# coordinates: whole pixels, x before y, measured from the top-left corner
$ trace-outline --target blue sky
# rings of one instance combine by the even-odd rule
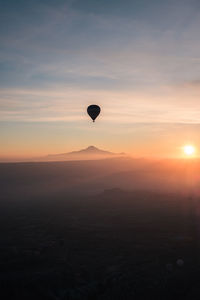
[[[169,136],[170,141],[175,141],[174,130],[178,126],[182,140],[177,142],[184,143],[191,139],[196,141],[196,130],[200,122],[200,44],[199,39],[200,17],[200,2],[195,0],[179,1],[130,1],[111,0],[47,1],[9,1],[0,1],[0,118],[3,129],[0,133],[1,149],[0,155],[28,154],[64,151],[91,144],[133,153],[136,148],[152,149],[156,144],[158,149],[165,139],[164,129]],[[90,103],[96,103],[102,106],[102,114],[96,126],[97,135],[91,130],[85,110]],[[173,149],[169,150],[169,141],[166,148],[173,153]],[[29,144],[24,147],[28,136]]]

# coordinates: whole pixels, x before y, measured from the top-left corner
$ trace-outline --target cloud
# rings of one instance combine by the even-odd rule
[[[4,46],[0,53],[2,70],[0,74],[1,78],[1,86],[16,87],[45,87],[56,85],[100,89],[118,88],[129,89],[141,89],[150,86],[158,86],[162,84],[171,84],[175,81],[191,80],[199,74],[199,65],[196,60],[199,56],[200,44],[198,40],[198,29],[200,24],[198,11],[195,11],[195,2],[189,5],[188,1],[182,1],[180,14],[180,0],[174,4],[169,0],[167,5],[160,5],[155,0],[150,11],[144,8],[148,1],[133,6],[129,0],[126,6],[120,4],[120,2],[114,4],[123,11],[125,7],[126,12],[132,12],[132,18],[128,18],[122,13],[113,14],[111,8],[114,3],[106,5],[105,9],[109,14],[99,13],[95,9],[97,2],[92,5],[84,1],[84,7],[79,1],[65,2],[61,1],[55,8],[51,1],[49,5],[42,2],[33,6],[33,12],[25,6],[25,15],[19,9],[15,12],[5,14],[2,26],[6,30],[1,35],[1,41]],[[150,16],[151,21],[139,18],[137,14],[141,9]],[[156,4],[160,18],[154,23],[153,8]],[[164,15],[163,8],[167,8]],[[94,12],[89,9],[93,6]],[[166,23],[163,27],[164,19]],[[10,25],[5,27],[5,23]],[[131,6],[130,10],[126,9]]]
[[[100,90],[80,89],[75,90],[72,88],[58,89],[43,89],[39,90],[33,89],[31,90],[27,89],[21,90],[13,89],[0,89],[0,115],[1,121],[46,122],[52,121],[53,122],[84,122],[88,117],[86,111],[87,106],[92,103],[97,103],[102,107],[101,118],[102,124],[111,123],[121,124],[151,123],[200,123],[200,104],[197,97],[189,98],[185,95],[185,91],[176,87],[172,90],[168,86],[159,91],[149,90],[148,95],[146,92],[120,91],[111,90],[105,91]],[[161,92],[164,95],[161,97]]]
[[[98,102],[104,109],[104,121],[116,123],[159,122],[186,122],[196,123],[200,122],[199,113],[200,109],[198,88],[199,84],[198,78],[200,70],[200,43],[198,39],[200,20],[196,1],[168,1],[163,5],[154,0],[149,11],[146,6],[147,0],[133,5],[129,0],[126,7],[121,1],[115,3],[116,10],[112,11],[114,2],[105,5],[105,9],[99,11],[97,2],[84,1],[84,7],[80,1],[61,1],[55,6],[52,1],[48,2],[38,1],[31,4],[30,8],[24,1],[19,8],[8,6],[1,11],[3,31],[0,38],[3,46],[0,52],[0,73],[1,83],[0,96],[1,120],[10,121],[14,120],[33,121],[59,121],[72,122],[88,117],[82,113],[91,102]],[[158,9],[155,17],[154,6]],[[149,15],[147,19],[143,17]]]

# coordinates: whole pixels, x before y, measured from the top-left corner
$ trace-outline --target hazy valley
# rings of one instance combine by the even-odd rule
[[[11,163],[0,164],[0,200],[1,245],[0,250],[1,266],[0,279],[2,292],[10,299],[20,294],[20,299],[102,299],[144,299],[148,297],[170,299],[175,295],[187,300],[198,294],[199,258],[199,227],[198,222],[200,203],[198,198],[200,161],[174,160],[156,161],[123,157],[86,161]]]

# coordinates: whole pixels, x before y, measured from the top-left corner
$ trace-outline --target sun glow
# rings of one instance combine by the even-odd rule
[[[185,155],[189,156],[193,156],[195,152],[196,149],[195,148],[193,145],[185,145],[183,148],[183,150],[185,154]]]

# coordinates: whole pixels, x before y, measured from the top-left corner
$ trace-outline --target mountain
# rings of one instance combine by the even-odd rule
[[[89,155],[87,154],[92,155],[107,155],[111,156],[116,154],[108,151],[107,151],[99,149],[94,146],[90,146],[85,149],[79,150],[80,151],[75,151],[67,153],[67,155],[83,155],[81,154],[86,155],[84,154]]]
[[[76,151],[66,153],[56,154],[51,154],[39,160],[50,161],[54,161],[73,160],[86,160],[99,159],[111,157],[117,157],[125,155],[125,153],[115,153],[108,151],[100,149],[94,146],[88,146],[90,147]]]

